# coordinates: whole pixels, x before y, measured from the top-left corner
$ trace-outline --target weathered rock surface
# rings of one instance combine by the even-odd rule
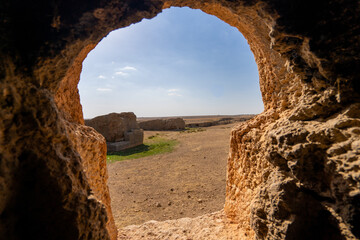
[[[118,236],[118,240],[136,240],[140,239],[155,240],[161,239],[174,240],[186,240],[190,239],[197,240],[231,240],[246,239],[246,235],[241,231],[236,224],[232,224],[226,217],[223,210],[194,218],[183,218],[175,220],[169,220],[161,222],[153,220],[140,225],[132,225],[119,229]]]
[[[81,157],[82,161],[81,162],[86,176],[92,192],[93,196],[104,204],[108,217],[106,224],[108,231],[112,237],[117,233],[111,210],[109,189],[107,185],[108,174],[106,164],[106,152],[107,154],[106,142],[103,136],[90,127],[75,123],[65,122],[66,129],[74,146]]]
[[[111,152],[118,151],[136,146],[143,144],[143,130],[139,128],[138,124],[136,120],[136,115],[130,111],[125,113],[112,113],[105,115],[99,116],[89,120],[85,120],[85,125],[92,127],[102,135],[105,137],[107,144],[108,151]]]
[[[101,134],[105,137],[106,141],[110,142],[114,142],[123,141],[125,138],[125,133],[130,131],[133,129],[140,129],[136,121],[136,117],[134,113],[129,112],[127,113],[112,113],[85,120],[85,125],[92,127]]]
[[[181,130],[185,129],[185,121],[181,118],[172,118],[168,119],[158,119],[143,121],[139,122],[140,129],[141,128],[145,130],[160,130],[158,131],[165,130]]]
[[[95,149],[96,144],[86,144],[86,134],[93,134],[85,128],[76,128],[76,124],[82,124],[81,107],[76,87],[83,57],[110,31],[155,16],[164,8],[172,6],[188,6],[216,16],[239,30],[248,41],[259,69],[260,85],[265,111],[250,121],[239,125],[232,133],[228,166],[227,193],[225,208],[226,218],[237,224],[247,239],[360,239],[360,162],[359,140],[360,136],[360,70],[360,24],[360,8],[358,0],[298,1],[264,0],[157,0],[141,1],[97,0],[84,2],[64,1],[20,1],[4,0],[0,4],[0,190],[0,236],[6,239],[22,239],[30,237],[40,239],[116,239],[116,234],[111,229],[111,214],[106,197],[94,192],[106,192],[106,173],[96,170],[103,162],[102,147]],[[79,131],[75,137],[72,132],[74,128]],[[94,176],[101,181],[91,181]]]

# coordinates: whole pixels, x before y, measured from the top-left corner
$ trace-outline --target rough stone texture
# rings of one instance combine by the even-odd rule
[[[82,160],[82,165],[93,195],[105,205],[106,211],[108,216],[107,225],[107,229],[110,235],[113,236],[117,234],[115,223],[113,219],[110,202],[111,203],[109,190],[107,183],[108,176],[106,162],[106,155],[107,151],[106,142],[103,136],[90,127],[80,124],[66,122],[67,131],[77,152],[78,152]]]
[[[85,125],[92,127],[97,131],[103,135],[108,142],[114,142],[123,141],[125,138],[125,133],[130,131],[133,129],[140,129],[136,121],[136,117],[134,113],[129,112],[127,113],[112,113],[105,115],[99,116],[92,119],[85,120]]]
[[[143,130],[139,128],[139,126],[136,120],[136,115],[130,111],[125,113],[112,113],[105,115],[99,116],[88,120],[84,120],[86,125],[94,128],[94,129],[105,137],[107,143],[108,151],[111,152],[118,151],[136,146],[143,144]]]
[[[265,111],[250,121],[239,125],[232,133],[228,172],[225,212],[228,218],[238,225],[248,239],[360,239],[359,147],[360,123],[359,97],[360,59],[360,8],[358,0],[283,1],[279,0],[150,0],[146,1],[136,0],[47,1],[3,0],[0,4],[0,167],[0,236],[9,239],[22,239],[29,236],[40,239],[115,239],[116,235],[105,227],[112,217],[92,189],[106,189],[106,177],[96,170],[103,159],[97,159],[97,165],[85,156],[90,154],[77,150],[76,146],[86,146],[72,137],[71,129],[82,122],[76,84],[83,57],[110,31],[155,16],[164,8],[172,6],[189,6],[214,15],[240,30],[248,41],[259,69],[260,85]],[[95,173],[104,180],[92,185],[85,171]],[[90,152],[100,151],[90,146]]]
[[[158,131],[167,130],[181,130],[185,129],[185,121],[181,118],[171,118],[169,119],[158,119],[143,121],[139,122],[139,127],[145,130],[160,130]]]
[[[104,206],[93,196],[87,177],[83,170],[82,161],[75,149],[68,133],[65,121],[61,119],[49,91],[37,88],[31,84],[23,81],[24,77],[19,78],[14,76],[11,82],[4,81],[0,83],[2,92],[0,102],[2,106],[0,126],[1,130],[0,139],[0,162],[1,166],[0,185],[1,192],[0,197],[0,235],[2,239],[25,239],[30,237],[36,239],[110,239],[105,227],[108,220]]]
[[[118,238],[120,240],[137,240],[139,239],[156,240],[164,239],[169,240],[186,240],[190,239],[195,240],[231,240],[246,239],[246,237],[236,224],[231,224],[224,213],[224,210],[193,218],[183,218],[175,220],[169,220],[161,222],[152,220],[140,225],[132,225],[119,229]]]
[[[83,126],[84,122],[82,110],[77,84],[79,83],[83,60],[85,59],[89,51],[91,51],[97,44],[90,44],[84,48],[75,59],[67,71],[54,97],[55,102],[59,110],[60,115],[64,118],[65,126],[69,134],[70,140],[79,154],[82,160],[82,165],[93,195],[98,200],[105,205],[106,211],[108,218],[106,224],[108,232],[114,240],[117,232],[114,220],[113,220],[110,202],[111,202],[107,182],[108,177],[106,165],[106,143],[102,136],[91,128]],[[67,103],[71,99],[71,104]]]
[[[82,63],[86,57],[88,53],[97,45],[93,44],[89,44],[88,46],[84,47],[67,71],[65,76],[61,82],[55,95],[55,101],[60,111],[64,118],[71,122],[79,123],[84,125],[84,120],[82,111],[82,107],[80,101],[79,92],[77,86],[79,82],[82,68]],[[72,103],[68,105],[68,101],[71,99]]]

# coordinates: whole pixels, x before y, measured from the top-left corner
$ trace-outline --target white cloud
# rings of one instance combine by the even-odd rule
[[[100,92],[109,92],[113,90],[109,88],[108,88],[97,88],[96,90]]]
[[[122,76],[128,76],[129,74],[121,71],[117,71],[116,73],[115,71],[115,75]]]
[[[134,67],[128,66],[124,66],[126,67],[120,68],[115,69],[115,71],[114,75],[125,77],[126,77],[130,76],[130,72],[133,72],[138,70]]]
[[[120,69],[123,71],[136,71],[138,70],[134,67],[130,66],[126,66]]]
[[[167,92],[168,92],[168,96],[175,96],[179,97],[183,95],[180,94],[180,90],[178,89],[168,89]]]
[[[106,77],[102,75],[99,75],[98,78],[101,79],[106,79]]]

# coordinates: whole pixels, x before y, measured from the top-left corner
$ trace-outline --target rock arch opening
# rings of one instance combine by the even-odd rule
[[[107,174],[102,162],[94,159],[105,159],[103,138],[84,125],[76,87],[81,69],[81,64],[87,53],[107,34],[111,31],[154,16],[169,6],[186,6],[203,10],[238,28],[249,42],[259,69],[260,85],[265,111],[249,122],[238,126],[232,133],[227,179],[227,192],[225,206],[226,215],[239,228],[231,235],[243,239],[297,239],[306,232],[314,235],[304,237],[316,239],[326,238],[343,239],[360,238],[359,176],[359,128],[360,102],[358,78],[359,52],[359,4],[357,0],[343,1],[225,1],[192,1],[188,0],[158,1],[109,1],[95,0],[82,5],[69,1],[44,2],[5,1],[0,4],[1,17],[0,28],[3,32],[1,39],[0,94],[1,192],[1,235],[13,240],[29,236],[40,238],[45,236],[64,237],[63,229],[72,229],[67,233],[75,238],[116,239],[116,230],[113,225],[106,182]],[[314,225],[318,229],[334,229],[329,237],[325,231],[314,231]],[[31,207],[23,201],[25,195],[31,196]],[[38,211],[37,206],[41,204],[44,211]],[[42,230],[37,226],[48,226]],[[304,12],[309,13],[304,20]],[[60,222],[63,228],[57,228]]]
[[[154,18],[114,31],[104,38],[88,55],[84,62],[79,84],[79,91],[85,119],[91,118],[111,112],[133,112],[139,117],[155,117],[178,116],[205,115],[257,114],[263,111],[258,80],[258,73],[255,61],[246,41],[238,30],[213,16],[204,13],[199,10],[187,8],[171,8],[165,10]]]
[[[276,52],[269,47],[270,40],[267,32],[270,19],[265,19],[261,17],[255,12],[259,11],[253,8],[253,12],[244,9],[237,13],[233,12],[227,7],[216,4],[201,4],[201,6],[194,6],[190,4],[166,4],[162,7],[166,8],[172,5],[177,6],[188,6],[201,9],[205,12],[216,16],[238,29],[244,36],[247,40],[254,55],[259,69],[260,85],[265,110],[272,109],[270,116],[271,119],[273,114],[278,114],[274,110],[278,108],[286,108],[287,95],[276,94],[280,89],[275,81],[283,80],[290,82],[296,80],[290,79],[294,74],[285,70],[285,60]],[[74,96],[78,95],[76,85],[79,79],[81,68],[80,64],[86,56],[86,54],[96,45],[88,45],[78,56],[78,60],[68,72],[67,76],[62,81],[56,96],[57,105],[66,118],[74,122],[83,123],[81,108],[77,98],[77,104],[74,104]],[[231,201],[226,201],[226,209],[228,216],[236,215],[248,219],[250,215],[242,214],[243,210],[232,206],[232,204],[238,205],[238,203]],[[100,190],[98,197],[103,198],[106,203],[111,217],[109,195],[105,190]],[[234,198],[230,195],[238,195],[238,189],[230,189],[228,182],[227,191],[227,197]],[[232,178],[231,167],[228,166],[228,176]],[[70,96],[66,94],[71,94],[72,101],[69,105],[68,100]],[[251,17],[251,22],[248,22],[247,17]],[[94,169],[91,164],[86,166]],[[78,150],[81,156],[81,151],[78,146]],[[236,219],[237,223],[243,220]],[[95,188],[100,188],[98,183]],[[110,225],[114,228],[113,221]],[[296,94],[295,98],[299,96],[301,94]],[[250,227],[245,231],[251,231]],[[296,91],[301,91],[298,87]],[[102,179],[104,184],[106,179]],[[238,211],[242,211],[240,215]],[[89,172],[93,172],[91,169]],[[95,190],[95,196],[97,191]]]
[[[257,114],[263,111],[256,63],[246,41],[238,30],[221,21],[215,17],[190,8],[173,8],[165,10],[154,18],[112,32],[97,45],[88,55],[84,61],[78,88],[85,119],[113,112],[135,112],[145,131],[144,143],[151,148],[154,135],[160,140],[176,140],[178,144],[174,153],[163,156],[148,157],[147,160],[138,159],[131,163],[122,163],[110,164],[108,159],[109,184],[114,218],[118,226],[123,226],[142,223],[149,220],[163,220],[197,216],[216,211],[221,210],[225,202],[226,159],[228,155],[230,131],[235,122],[251,118],[250,114]],[[180,132],[155,132],[150,130],[161,130],[145,120],[162,118],[172,116],[183,118],[187,125],[196,129]],[[92,126],[96,129],[100,123],[94,124],[95,120],[85,121],[85,125]],[[102,127],[99,131],[108,139],[108,131]],[[116,153],[112,153],[108,158],[117,159]],[[110,146],[107,151],[114,152],[114,148]],[[138,166],[139,172],[132,170]],[[230,116],[244,114],[244,116]]]

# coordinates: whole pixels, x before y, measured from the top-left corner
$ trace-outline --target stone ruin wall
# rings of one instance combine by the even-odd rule
[[[185,121],[181,118],[171,118],[167,119],[158,119],[139,121],[138,123],[140,128],[141,128],[144,130],[156,130],[160,131],[167,130],[184,130],[185,128]]]
[[[124,112],[120,113],[111,113],[104,115],[98,116],[94,118],[85,120],[85,125],[93,128],[105,138],[107,150],[108,153],[115,152],[141,145],[143,142],[144,134],[143,129],[140,128],[136,120],[136,115],[132,112]]]
[[[1,40],[0,88],[1,92],[0,150],[1,164],[0,187],[4,193],[0,199],[0,212],[3,217],[0,223],[0,234],[11,239],[19,239],[29,234],[42,238],[57,237],[61,239],[84,238],[117,239],[111,212],[109,195],[106,184],[107,179],[104,140],[99,134],[84,125],[77,89],[81,68],[81,63],[91,49],[110,31],[154,16],[164,8],[172,6],[187,6],[203,10],[238,28],[248,41],[258,66],[265,111],[250,121],[240,124],[232,133],[227,178],[226,214],[235,223],[239,224],[239,231],[247,239],[351,239],[360,238],[360,194],[359,190],[360,136],[359,74],[357,70],[359,65],[359,5],[357,1],[240,1],[100,1],[70,6],[66,2],[49,5],[33,4],[23,11],[10,3],[2,5],[4,20],[0,25],[5,33]],[[21,26],[28,35],[27,28],[40,37],[25,38],[13,29]],[[29,22],[13,21],[20,16]],[[45,224],[50,227],[46,229],[39,228]]]

